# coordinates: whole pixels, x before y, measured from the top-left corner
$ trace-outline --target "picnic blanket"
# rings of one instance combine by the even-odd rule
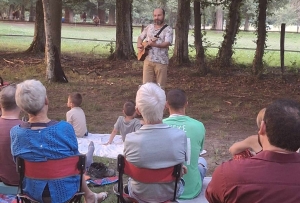
[[[110,177],[104,177],[106,178],[91,180],[93,179],[86,180],[86,182],[88,185],[89,186],[101,186],[110,184],[115,183],[118,181],[118,176],[114,176]]]
[[[77,138],[78,144],[79,152],[83,154],[86,154],[88,150],[88,146],[91,140],[92,142],[93,140],[95,148],[93,156],[97,156],[110,158],[117,159],[118,154],[123,154],[124,146],[121,136],[122,135],[116,135],[114,139],[112,144],[108,145],[102,145],[108,142],[110,135],[111,134],[95,134],[89,133],[88,136],[81,138]]]
[[[8,195],[0,194],[0,203],[17,203],[16,196],[17,195]]]
[[[93,140],[95,148],[93,156],[105,157],[110,158],[117,159],[118,154],[123,154],[124,146],[121,135],[116,135],[114,139],[112,144],[108,145],[102,145],[108,142],[110,135],[111,134],[95,134],[89,133],[88,136],[81,138],[77,138],[79,150],[80,153],[85,154],[86,154],[88,150],[88,146],[91,140],[92,142]],[[204,150],[199,154],[202,155],[204,154],[208,151]]]

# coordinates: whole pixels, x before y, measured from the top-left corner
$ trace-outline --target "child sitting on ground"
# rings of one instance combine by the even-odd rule
[[[258,135],[252,135],[243,140],[239,142],[234,143],[229,149],[229,151],[234,157],[234,159],[247,158],[253,156],[253,154],[248,150],[250,149],[255,154],[259,153],[262,149],[262,148],[259,143],[258,139]],[[263,120],[266,108],[262,108],[264,109],[261,109],[257,116],[257,120],[256,118],[258,128],[260,128],[261,122]]]
[[[114,128],[110,136],[109,140],[105,145],[111,144],[112,143],[115,136],[119,131],[121,135],[123,142],[124,142],[126,134],[133,132],[134,132],[142,127],[141,122],[139,119],[135,118],[136,113],[135,108],[135,102],[131,101],[127,101],[123,106],[123,112],[124,116],[119,116],[115,124],[114,123]]]
[[[73,93],[68,96],[68,99],[67,106],[72,109],[70,110],[66,113],[66,120],[73,126],[75,133],[77,137],[83,137],[88,135],[88,131],[87,130],[85,113],[84,112],[80,106],[82,102],[82,97],[80,93]]]

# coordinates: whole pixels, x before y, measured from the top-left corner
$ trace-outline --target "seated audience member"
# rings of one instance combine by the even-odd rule
[[[119,131],[121,135],[124,143],[125,137],[128,133],[134,132],[139,129],[140,129],[141,125],[141,121],[139,119],[135,118],[136,111],[135,110],[135,102],[131,101],[127,101],[124,105],[123,108],[123,112],[124,116],[119,116],[115,124],[114,123],[114,128],[110,136],[109,141],[104,145],[110,144],[112,143],[115,136]]]
[[[80,106],[82,103],[82,97],[80,93],[73,93],[69,95],[67,105],[67,106],[72,109],[70,110],[66,113],[66,119],[73,127],[75,131],[76,136],[79,137],[83,137],[88,135],[87,127],[86,123],[86,119],[85,114],[83,110]]]
[[[262,149],[262,148],[258,141],[258,135],[254,135],[250,136],[244,140],[239,142],[234,143],[229,149],[229,151],[234,157],[234,159],[247,158],[252,156],[253,155],[252,152],[256,153],[255,154],[259,153]],[[257,116],[257,120],[256,118],[258,128],[260,128],[261,120],[262,122],[265,112],[266,108],[262,108],[264,109],[261,109]],[[252,151],[251,153],[249,150],[249,149]]]
[[[16,165],[11,154],[11,148],[10,131],[12,127],[20,124],[23,122],[19,118],[20,110],[16,104],[15,99],[16,86],[10,85],[2,89],[0,93],[0,105],[2,113],[0,120],[0,161],[1,165],[0,170],[0,179],[4,184],[9,185],[17,186],[19,183],[19,175],[16,170]]]
[[[188,104],[187,97],[185,91],[178,89],[172,89],[167,94],[167,101],[166,105],[171,115],[162,122],[171,126],[183,130],[186,134],[187,138],[190,139],[190,146],[191,154],[189,163],[185,164],[189,172],[183,176],[185,183],[184,191],[180,198],[181,199],[192,199],[198,196],[202,190],[202,186],[203,180],[206,174],[207,168],[207,162],[203,157],[199,157],[200,152],[203,150],[203,146],[205,137],[205,128],[203,124],[197,120],[185,115],[185,110]]]
[[[165,107],[166,97],[164,90],[154,83],[146,83],[139,88],[136,97],[136,111],[144,117],[144,124],[140,129],[135,132],[127,134],[124,144],[124,153],[126,160],[138,167],[144,168],[155,169],[170,167],[181,163],[183,164],[186,160],[186,155],[187,139],[185,133],[181,130],[174,128],[162,123],[163,115],[163,111]],[[174,187],[174,183],[147,184],[136,181],[133,179],[129,178],[128,187],[129,195],[139,201],[139,203],[154,202],[164,202],[173,198]],[[178,197],[182,194],[183,186],[183,180],[180,180],[177,193]],[[186,174],[186,167],[183,165],[183,174]]]
[[[292,203],[299,202],[300,198],[300,176],[298,176],[300,165],[300,155],[296,152],[300,146],[300,104],[296,101],[281,99],[274,102],[267,107],[258,132],[258,140],[262,147],[262,152],[250,158],[237,161],[232,160],[224,163],[217,167],[212,176],[212,179],[206,191],[206,197],[209,203],[237,202],[273,203],[277,202]]]
[[[10,133],[11,139],[11,149],[13,157],[20,157],[28,161],[37,162],[43,162],[48,160],[61,159],[76,155],[79,155],[77,139],[73,127],[68,123],[64,121],[59,121],[50,120],[47,115],[49,102],[46,94],[46,90],[40,81],[34,80],[27,80],[17,85],[15,98],[18,106],[29,115],[29,120],[27,122],[12,128]],[[71,198],[76,193],[80,179],[79,175],[55,180],[42,180],[25,177],[22,186],[26,194],[39,202],[43,202],[43,198],[47,198],[51,197],[51,202],[65,202]],[[82,189],[85,193],[84,195],[86,203],[102,202],[106,197],[108,193],[103,193],[95,194],[88,188],[84,178],[82,184]]]

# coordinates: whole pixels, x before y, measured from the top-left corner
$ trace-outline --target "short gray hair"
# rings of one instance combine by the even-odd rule
[[[166,102],[166,98],[165,91],[155,83],[147,83],[143,85],[142,85],[137,92],[136,99],[136,106],[146,122],[150,123],[154,123],[161,122],[163,118],[163,113],[165,106]]]
[[[0,95],[0,104],[2,109],[10,111],[16,109],[17,107],[15,99],[16,86],[14,85],[8,85],[1,90]]]
[[[28,113],[29,114],[35,115],[39,112],[41,111],[45,104],[46,94],[46,89],[42,83],[40,81],[36,80],[25,80],[25,81],[17,85],[16,93],[15,96],[17,105],[24,111]]]

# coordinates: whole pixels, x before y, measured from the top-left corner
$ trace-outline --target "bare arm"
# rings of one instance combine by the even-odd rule
[[[172,44],[169,42],[163,42],[159,44],[155,42],[157,41],[151,41],[147,43],[150,44],[148,45],[152,47],[163,48],[167,48]]]
[[[229,152],[233,155],[235,155],[245,150],[250,148],[257,153],[258,152],[262,150],[262,149],[258,142],[258,135],[253,135],[251,136],[250,136],[244,140],[239,142],[234,143],[229,149]]]
[[[116,130],[118,129],[113,129],[112,133],[111,134],[108,142],[103,145],[107,145],[111,144],[114,138],[118,131]]]

